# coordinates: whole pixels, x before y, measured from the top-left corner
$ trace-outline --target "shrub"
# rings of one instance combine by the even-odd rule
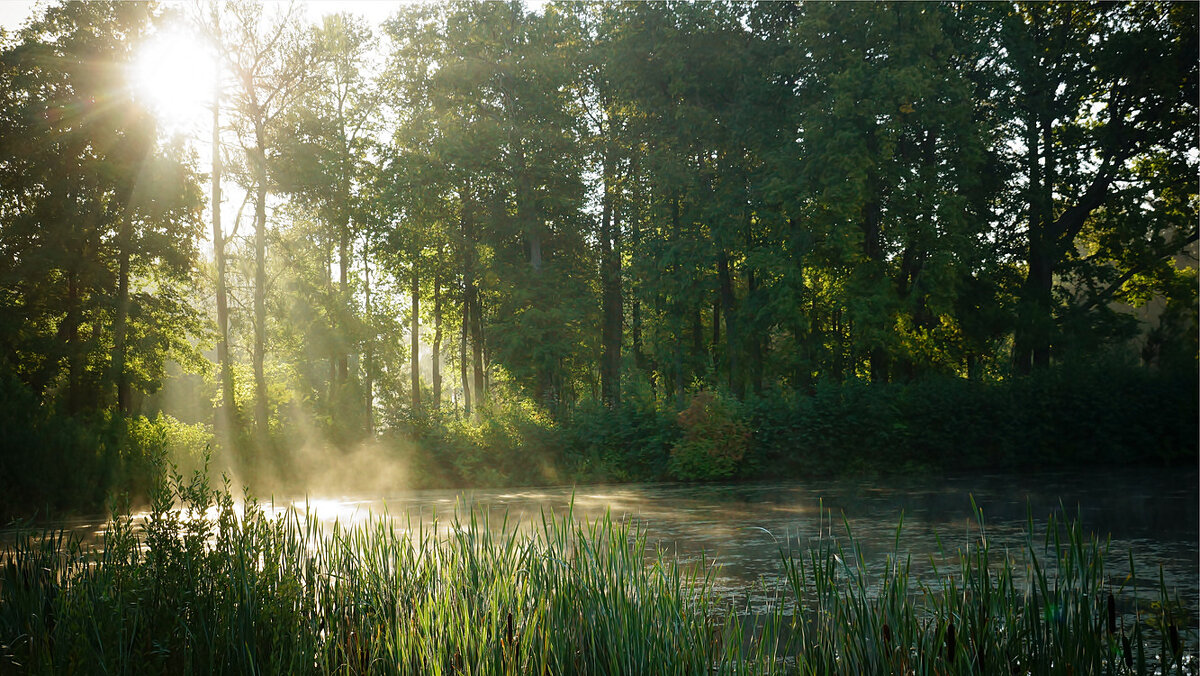
[[[750,431],[742,418],[735,402],[708,391],[700,391],[693,396],[688,407],[678,414],[678,423],[684,434],[672,449],[669,469],[672,476],[684,480],[708,480],[727,479],[739,474],[749,449]]]
[[[681,435],[674,414],[648,397],[629,397],[619,408],[611,409],[596,401],[585,402],[575,412],[563,432],[565,460],[574,478],[580,482],[659,480],[666,479],[671,450]]]

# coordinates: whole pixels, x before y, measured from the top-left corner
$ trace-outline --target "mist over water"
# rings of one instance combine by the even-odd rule
[[[985,531],[993,552],[1019,551],[1031,519],[1037,544],[1041,543],[1051,516],[1060,523],[1076,517],[1084,533],[1109,542],[1105,563],[1107,577],[1118,587],[1128,574],[1131,554],[1137,576],[1125,582],[1124,596],[1157,592],[1160,566],[1167,590],[1193,611],[1199,606],[1197,471],[1147,469],[860,480],[691,485],[677,484],[634,484],[485,489],[398,490],[404,474],[399,466],[371,465],[372,453],[366,448],[340,458],[328,472],[328,484],[307,494],[264,496],[260,501],[278,514],[292,508],[325,524],[353,525],[380,518],[390,519],[395,529],[448,528],[454,516],[488,518],[493,529],[540,526],[542,514],[560,516],[568,511],[578,520],[621,519],[646,532],[648,557],[662,552],[683,562],[713,567],[716,588],[728,596],[762,602],[783,585],[780,550],[802,551],[824,538],[845,538],[847,526],[860,546],[869,570],[880,570],[891,553],[910,558],[914,575],[929,577],[935,562],[943,573],[953,572],[958,552],[975,546],[981,533],[971,499],[982,512]],[[101,531],[102,516],[59,523],[93,538]],[[348,491],[355,476],[366,482]],[[903,521],[897,550],[896,528]]]

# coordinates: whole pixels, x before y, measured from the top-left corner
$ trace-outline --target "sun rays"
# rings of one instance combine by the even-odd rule
[[[139,48],[130,64],[129,83],[134,97],[142,102],[153,112],[164,132],[170,135],[194,132],[209,121],[217,63],[213,49],[202,37],[179,26],[170,26],[149,37]]]

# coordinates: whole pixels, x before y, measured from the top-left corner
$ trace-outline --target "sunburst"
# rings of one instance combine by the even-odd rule
[[[130,68],[130,83],[135,97],[154,113],[164,132],[169,134],[194,133],[210,122],[212,96],[217,65],[213,48],[208,42],[182,27],[172,27],[157,33],[147,39],[138,50]]]

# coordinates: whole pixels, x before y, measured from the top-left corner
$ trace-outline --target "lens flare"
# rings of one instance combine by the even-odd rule
[[[215,55],[210,45],[194,33],[178,28],[162,31],[148,38],[139,49],[131,65],[130,82],[134,96],[152,111],[167,134],[193,133],[209,122],[216,64]]]

